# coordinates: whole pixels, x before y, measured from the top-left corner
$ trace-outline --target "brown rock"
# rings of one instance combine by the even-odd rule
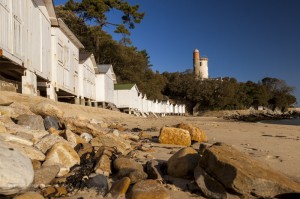
[[[123,178],[113,183],[111,188],[110,191],[111,194],[113,198],[125,197],[125,195],[130,185],[130,178],[126,177]]]
[[[130,179],[131,180],[131,184],[134,184],[138,182],[139,181],[147,179],[148,175],[144,171],[140,170],[136,170],[131,172],[130,172],[128,176]]]
[[[38,170],[35,171],[34,182],[35,185],[39,185],[42,184],[46,185],[50,184],[55,177],[56,177],[60,170],[60,167],[57,165],[50,165],[52,166],[47,166],[43,167]]]
[[[60,136],[52,134],[51,134],[49,135],[48,135],[44,137],[38,142],[35,145],[35,147],[41,151],[41,152],[46,153],[54,144],[59,143],[67,143],[68,145],[68,141],[63,138]]]
[[[44,199],[44,197],[38,193],[36,192],[27,192],[25,193],[24,193],[20,195],[14,197],[13,199]]]
[[[169,127],[163,127],[160,132],[159,138],[159,142],[163,144],[172,144],[186,146],[190,146],[191,144],[191,138],[190,133],[186,130],[177,128]]]
[[[113,124],[108,127],[112,129],[117,129],[118,131],[123,132],[126,130],[124,126],[117,124]]]
[[[179,128],[183,129],[188,130],[191,136],[191,140],[198,142],[207,142],[207,137],[204,131],[201,129],[197,127],[195,127],[191,125],[183,123],[181,123],[177,125],[177,128]]]
[[[59,197],[64,196],[68,193],[65,187],[57,187],[49,186],[42,190],[42,192],[44,196],[44,197],[48,198]]]
[[[98,161],[96,163],[95,168],[94,166],[95,173],[100,174],[104,174],[102,175],[109,176],[111,173],[111,162],[110,157],[104,154],[98,159]]]
[[[195,167],[196,167],[200,158],[196,150],[195,150],[191,147],[187,147],[181,149],[175,153],[175,154],[170,157],[167,163],[168,167],[168,175],[179,178],[184,178],[193,176]]]
[[[92,145],[88,143],[81,143],[79,144],[74,148],[77,152],[80,158],[83,154],[89,153],[92,153],[93,149]]]
[[[61,174],[66,172],[64,172],[64,168],[71,169],[69,168],[77,164],[80,164],[80,158],[76,152],[69,144],[63,142],[61,143],[57,143],[51,148],[49,152],[47,152],[46,159],[46,160],[43,164],[43,166],[56,165],[60,165],[61,167],[61,169],[57,176],[59,177],[63,175]]]
[[[258,197],[268,198],[272,198],[277,195],[285,193],[300,192],[300,185],[282,174],[275,171],[266,165],[253,159],[249,156],[228,145],[221,143],[217,143],[206,149],[199,163],[199,166],[204,169],[207,174],[213,177],[227,189],[232,190],[237,193],[243,195],[243,197],[249,197],[254,194]]]
[[[34,113],[43,117],[50,116],[55,117],[61,119],[63,117],[64,113],[62,110],[52,103],[49,103],[51,102],[45,100],[37,104],[35,104],[32,106],[31,106],[30,110]]]
[[[226,191],[222,184],[217,181],[213,178],[208,175],[200,166],[197,166],[195,169],[194,173],[194,177],[197,184],[201,191],[209,198],[222,199],[226,199],[227,197]]]
[[[74,147],[78,144],[82,143],[86,143],[85,139],[82,138],[71,131],[67,129],[65,132],[65,135],[68,142]]]
[[[124,155],[128,154],[129,150],[130,152],[131,147],[130,143],[126,140],[120,137],[116,136],[113,134],[109,134],[103,135],[99,135],[91,140],[91,143],[93,147],[99,147],[103,146],[112,147],[116,147],[116,149]]]
[[[150,179],[155,179],[162,180],[161,171],[159,169],[159,163],[155,160],[151,160],[146,163],[146,168],[149,180]]]
[[[132,188],[131,199],[169,199],[170,197],[169,192],[160,184],[154,180],[146,180],[136,183]]]
[[[50,127],[48,130],[50,134],[58,135],[62,134],[62,131],[58,130],[53,127]]]
[[[41,168],[41,162],[37,160],[32,160],[32,164],[34,171],[35,171]]]

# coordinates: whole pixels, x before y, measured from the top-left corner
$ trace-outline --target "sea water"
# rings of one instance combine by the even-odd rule
[[[276,124],[287,125],[291,125],[300,126],[300,118],[293,118],[289,119],[275,120],[270,120],[260,121],[260,123]]]

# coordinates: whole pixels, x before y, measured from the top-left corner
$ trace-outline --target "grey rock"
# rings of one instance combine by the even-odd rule
[[[0,177],[1,175],[0,182],[0,194],[7,195],[15,194],[25,190],[30,186],[34,178],[34,173],[32,165],[31,160],[25,156],[17,150],[8,146],[4,142],[0,141]]]
[[[57,118],[50,116],[46,116],[48,117],[45,117],[43,121],[45,129],[48,130],[52,127],[53,128],[57,130],[61,129],[60,128],[59,121]]]
[[[39,115],[28,115],[25,114],[21,115],[16,118],[18,126],[19,125],[29,126],[31,129],[36,130],[45,130],[45,128],[43,122],[43,118]]]
[[[103,175],[99,174],[95,176],[90,178],[86,181],[87,188],[94,188],[98,191],[103,195],[105,195],[108,191],[108,184],[107,177]]]

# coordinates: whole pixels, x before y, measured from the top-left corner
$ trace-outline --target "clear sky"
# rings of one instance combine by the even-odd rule
[[[131,39],[134,45],[141,49],[146,49],[149,55],[153,70],[173,72],[178,71],[182,72],[193,67],[192,54],[194,49],[199,49],[201,56],[207,56],[209,60],[208,64],[210,77],[234,77],[239,81],[246,81],[250,80],[256,82],[267,76],[283,79],[290,85],[296,87],[295,94],[300,105],[300,0],[178,0],[127,0],[132,4],[139,4],[141,11],[145,12],[145,16],[141,24],[138,24],[132,32]],[[110,14],[113,20],[119,17],[117,11]],[[61,4],[67,0],[54,0],[55,4]]]

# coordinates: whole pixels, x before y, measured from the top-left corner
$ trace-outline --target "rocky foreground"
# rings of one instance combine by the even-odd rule
[[[0,104],[0,198],[97,198],[129,198],[137,199],[157,198],[161,199],[170,198],[300,198],[300,185],[277,171],[224,143],[206,144],[208,138],[203,130],[190,124],[179,124],[175,126],[161,128],[159,137],[151,136],[150,129],[144,131],[138,128],[128,129],[123,125],[117,122],[106,122],[94,119],[86,119],[76,116],[72,117],[68,116],[52,102],[42,101],[30,107],[8,102]],[[167,161],[152,158],[151,152],[155,151],[154,145],[168,146],[168,144],[181,146],[176,149]],[[195,142],[201,142],[199,149],[190,146]]]

